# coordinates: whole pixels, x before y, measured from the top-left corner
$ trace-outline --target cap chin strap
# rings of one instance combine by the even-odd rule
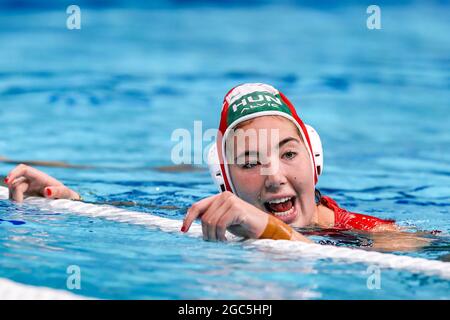
[[[222,170],[221,169],[219,158],[218,156],[216,143],[213,143],[208,153],[208,165],[211,176],[220,193],[227,190],[226,189]],[[314,157],[316,167],[317,175],[320,176],[323,171],[323,160],[324,162],[322,143],[319,135],[315,129],[309,125],[305,124],[307,129]]]

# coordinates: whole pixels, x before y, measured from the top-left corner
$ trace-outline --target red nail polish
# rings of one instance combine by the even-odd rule
[[[181,227],[181,232],[184,232],[182,233],[186,232],[186,229],[184,225]]]
[[[51,196],[52,194],[51,190],[48,188],[47,187],[46,192],[47,196]]]
[[[7,177],[4,179],[4,183],[7,184],[8,184],[9,179]]]

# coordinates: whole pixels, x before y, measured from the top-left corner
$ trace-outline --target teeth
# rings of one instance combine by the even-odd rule
[[[282,212],[272,212],[272,214],[274,214],[276,216],[280,217],[289,215],[293,212],[294,208],[293,206],[292,208],[286,211]]]
[[[275,199],[268,202],[269,203],[282,203],[287,201],[291,199],[291,197],[287,197],[285,198]]]

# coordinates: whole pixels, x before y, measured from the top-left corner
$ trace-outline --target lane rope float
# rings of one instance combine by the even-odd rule
[[[383,268],[400,269],[415,273],[421,273],[438,276],[444,279],[450,279],[450,263],[441,261],[379,252],[317,244],[309,244],[295,241],[279,240],[248,240],[242,243],[248,247],[252,247],[265,250],[269,249],[279,253],[286,252],[289,256],[306,257],[317,259],[331,259],[348,263],[361,263],[371,265],[376,265]],[[100,218],[121,223],[125,223],[144,226],[149,228],[171,233],[180,233],[181,221],[157,216],[147,213],[127,210],[105,205],[98,205],[63,199],[57,200],[35,197],[25,198],[25,204],[34,206],[42,210],[72,214],[95,218]],[[187,236],[202,238],[202,227],[198,224],[193,224]],[[0,199],[8,199],[8,189],[0,186]],[[241,239],[227,232],[227,238],[231,241],[237,241]]]
[[[68,291],[62,290],[58,290],[45,287],[40,287],[27,285],[15,282],[8,279],[0,278],[0,300],[83,300],[87,298],[74,294]]]

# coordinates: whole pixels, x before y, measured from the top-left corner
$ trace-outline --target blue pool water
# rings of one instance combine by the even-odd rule
[[[432,246],[413,253],[396,253],[431,259],[443,259],[450,254],[450,139],[449,122],[450,54],[448,5],[406,1],[403,5],[382,5],[382,30],[366,29],[366,4],[349,1],[342,5],[322,6],[260,2],[244,6],[195,2],[193,6],[163,2],[144,8],[119,4],[115,7],[90,6],[81,1],[82,30],[65,29],[65,2],[43,7],[36,1],[24,1],[30,5],[25,10],[8,2],[0,4],[0,156],[20,160],[66,161],[72,164],[96,166],[90,169],[40,168],[81,193],[87,201],[136,201],[136,206],[126,208],[180,220],[191,203],[216,192],[207,172],[163,172],[151,168],[172,164],[170,154],[175,142],[170,139],[173,130],[183,127],[193,131],[194,120],[202,120],[203,129],[216,128],[223,95],[234,85],[244,82],[267,82],[279,88],[291,99],[306,122],[312,124],[321,135],[325,151],[325,170],[318,187],[348,209],[397,220],[399,224],[425,230],[440,229],[443,233]],[[0,200],[0,277],[27,284],[66,290],[67,266],[76,265],[81,268],[81,288],[73,293],[96,298],[146,299],[257,298],[296,299],[450,299],[450,282],[437,277],[385,269],[381,270],[381,290],[368,290],[366,265],[300,258],[250,248],[244,243],[211,243],[179,234],[172,234],[133,225],[39,210],[30,206]],[[1,162],[0,175],[5,175],[14,165]]]

